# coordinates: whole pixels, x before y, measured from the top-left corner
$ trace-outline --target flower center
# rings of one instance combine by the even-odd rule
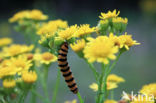
[[[92,51],[93,52],[95,52],[93,54],[97,57],[107,57],[109,55],[111,48],[110,46],[102,44],[101,42],[98,46],[96,45],[94,45],[94,47]]]
[[[53,55],[51,53],[47,52],[45,53],[43,53],[42,56],[43,59],[49,61],[49,60],[53,59]]]

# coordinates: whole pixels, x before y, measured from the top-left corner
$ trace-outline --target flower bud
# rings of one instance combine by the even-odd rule
[[[39,40],[39,42],[42,46],[47,47],[49,47],[48,43],[48,39],[47,41],[46,37],[43,37],[42,35],[41,40]]]
[[[3,80],[3,87],[6,88],[14,88],[16,85],[16,81],[12,79],[7,79]]]
[[[97,27],[97,32],[101,34],[102,35],[106,35],[106,31],[107,31],[109,24],[108,26],[109,22],[106,18],[106,20],[100,20]]]

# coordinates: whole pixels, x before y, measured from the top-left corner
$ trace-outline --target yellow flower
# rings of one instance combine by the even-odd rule
[[[19,56],[15,58],[16,57],[12,57],[11,60],[11,66],[12,66],[16,67],[19,71],[19,73],[24,70],[27,70],[33,65],[31,60],[28,60],[27,56],[25,55],[19,55]]]
[[[34,83],[37,79],[37,75],[35,71],[23,71],[22,74],[22,80],[26,83]]]
[[[118,76],[114,74],[110,74],[107,79],[107,82],[113,82],[119,84],[117,83],[125,82],[125,80],[121,77]]]
[[[11,76],[17,74],[18,71],[19,73],[19,70],[13,66],[3,66],[5,67],[1,66],[0,67],[0,78],[4,78],[6,76]]]
[[[61,30],[58,32],[58,36],[64,40],[68,40],[72,38],[73,37],[75,37],[74,33],[75,35],[75,33],[78,29],[77,25],[72,25],[74,26],[71,26],[65,29],[66,30]]]
[[[109,22],[107,19],[105,20],[100,20],[100,24],[108,24]]]
[[[28,46],[26,45],[14,44],[8,47],[4,47],[2,52],[3,52],[5,57],[14,56],[24,53],[29,52],[35,47],[32,45]]]
[[[12,43],[12,39],[10,38],[0,38],[0,47],[5,46]]]
[[[118,17],[117,18],[113,18],[112,21],[114,23],[122,23],[127,24],[128,23],[128,19],[126,18],[122,19],[124,18]]]
[[[57,20],[49,21],[49,22],[44,24],[37,32],[38,35],[42,35],[43,36],[44,35],[48,37],[50,37],[54,35],[56,31],[60,28],[67,28],[68,26],[68,25],[67,21],[64,21],[59,19]]]
[[[28,70],[32,65],[31,60],[29,60],[27,59],[27,55],[20,55],[17,57],[13,57],[9,59],[7,59],[3,61],[2,62],[0,65],[0,78],[2,78],[6,76],[15,75],[18,73],[18,74],[22,74],[20,73],[24,70]]]
[[[85,45],[85,40],[83,39],[75,41],[78,43],[70,44],[70,45],[73,51],[78,52],[84,49]]]
[[[65,101],[65,103],[77,103],[77,100],[75,99],[71,101]]]
[[[40,10],[35,9],[31,11],[30,14],[30,19],[37,20],[47,20],[48,18],[48,16],[43,14]]]
[[[54,55],[48,52],[44,52],[43,54],[35,54],[34,58],[35,60],[39,60],[41,63],[49,65],[47,64],[49,64],[56,61],[57,59],[58,58]]]
[[[92,33],[95,32],[95,27],[90,28],[90,25],[88,24],[82,24],[84,25],[80,25],[80,26],[76,32],[75,33],[76,38],[77,37],[81,37]]]
[[[135,40],[132,39],[132,35],[127,35],[127,31],[125,34],[126,35],[120,35],[119,38],[123,44],[120,45],[120,49],[121,48],[125,47],[128,51],[130,49],[128,48],[134,45],[140,45],[140,43],[139,43]]]
[[[90,88],[95,92],[99,91],[98,90],[98,84],[94,83],[93,83],[88,87]]]
[[[103,103],[119,103],[117,101],[113,100],[107,100]]]
[[[3,87],[6,88],[12,88],[16,86],[16,81],[12,79],[7,79],[3,80]]]
[[[112,33],[109,34],[109,39],[114,42],[114,45],[120,47],[120,44],[121,46],[124,42],[117,36]]]
[[[144,85],[140,91],[140,93],[150,96],[151,95],[153,95],[155,98],[156,100],[156,83],[150,83],[152,84]]]
[[[117,88],[118,87],[116,83],[108,82],[107,83],[107,90],[111,90]],[[94,83],[93,83],[88,87],[90,88],[95,92],[99,91],[98,90],[98,84]]]
[[[15,75],[17,73],[17,69],[14,67],[4,67],[2,68],[1,66],[0,71],[0,78],[2,78],[6,76]]]
[[[43,35],[41,36],[45,35],[43,36],[49,36],[50,37],[54,35],[54,34],[57,30],[58,29],[56,25],[53,24],[52,26],[51,23],[46,23],[48,24],[44,24],[37,32],[38,35]]]
[[[114,12],[109,11],[106,13],[101,13],[101,16],[98,17],[101,19],[107,19],[111,18],[116,17],[120,14],[120,11],[116,12],[116,10],[112,11]]]
[[[18,12],[12,17],[9,19],[9,22],[13,23],[14,22],[19,21],[20,23],[22,19],[27,19],[40,20],[45,20],[49,17],[48,16],[43,14],[40,10],[34,9],[35,10],[30,11],[32,10],[26,10]]]
[[[10,62],[10,59],[6,59],[2,60],[2,62],[0,63],[0,67],[5,67],[9,66]]]
[[[64,21],[60,19],[56,20],[55,20],[48,22],[55,25],[59,28],[67,28],[68,26],[68,22],[66,21]]]
[[[95,61],[105,63],[103,64],[108,64],[109,62],[108,58],[109,59],[113,59],[112,60],[116,59],[115,53],[119,52],[118,51],[118,47],[116,46],[114,46],[114,44],[108,37],[104,36],[99,36],[95,39],[91,38],[88,38],[89,41],[91,41],[87,43],[84,49],[84,54],[86,59],[87,58],[90,63],[91,61],[91,63]]]
[[[42,43],[46,42],[47,39],[46,36],[40,36],[40,40],[37,42],[40,44],[44,44]]]
[[[117,88],[118,87],[117,83],[109,82],[107,80],[107,90],[111,90]]]
[[[10,21],[12,23],[25,18],[29,18],[29,12],[31,11],[27,10],[23,10],[23,11],[18,12],[15,14],[14,15],[14,16],[9,19],[9,23]]]
[[[4,56],[4,53],[0,51],[0,58],[2,61],[0,61],[0,64],[3,60]]]

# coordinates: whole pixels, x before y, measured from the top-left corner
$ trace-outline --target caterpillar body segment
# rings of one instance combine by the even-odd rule
[[[77,84],[76,83],[73,76],[67,61],[68,46],[69,45],[65,42],[61,45],[58,55],[58,66],[59,66],[63,76],[65,78],[65,82],[66,82],[70,90],[75,94],[79,93],[78,92]]]

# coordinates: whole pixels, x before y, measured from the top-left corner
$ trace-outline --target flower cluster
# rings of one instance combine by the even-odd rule
[[[12,22],[10,23],[20,21],[24,19],[28,19],[37,20],[45,20],[49,17],[48,16],[43,14],[40,10],[35,9],[33,10],[26,10],[18,12],[12,17],[9,19],[9,22]]]
[[[117,88],[119,83],[125,82],[125,80],[121,77],[118,76],[114,74],[110,74],[107,79],[107,90],[112,90],[116,88]],[[94,83],[93,83],[89,86],[93,91],[97,92],[98,90],[98,84]]]
[[[140,93],[134,97],[136,98],[133,98],[129,95],[127,99],[125,97],[123,101],[122,99],[122,102],[127,103],[155,103],[156,97],[156,83],[150,83],[152,84],[144,85],[138,93]]]
[[[3,57],[1,57],[0,68],[0,77],[3,81],[3,84],[4,88],[10,88],[8,87],[12,88],[16,86],[16,80],[17,78],[21,78],[21,74],[22,76],[23,72],[24,72],[28,71],[27,72],[31,71],[36,72],[33,70],[31,70],[31,68],[33,65],[32,59],[28,59],[28,52],[29,54],[32,50],[34,46],[32,45],[30,46],[17,44],[13,44],[10,46],[6,46],[2,47],[1,55],[2,53],[3,55]],[[28,77],[27,77],[27,79],[32,79]],[[37,80],[37,76],[36,74],[36,78]],[[25,81],[24,79],[21,80]],[[35,79],[34,82],[36,81]],[[34,79],[34,76],[33,77]]]
[[[23,91],[31,89],[35,84],[38,78],[37,69],[35,65],[40,64],[49,65],[57,60],[57,57],[54,55],[48,52],[41,53],[36,51],[37,52],[33,52],[34,46],[35,45],[29,45],[31,46],[26,45],[16,44],[10,44],[12,41],[12,39],[8,38],[1,38],[0,40],[2,40],[0,43],[0,79],[2,82],[3,87],[0,87],[1,91],[2,92],[6,95],[12,95],[13,92],[16,95],[21,95],[20,93],[24,92]]]
[[[100,20],[98,25],[97,28],[97,32],[103,35],[105,35],[109,32],[115,33],[119,34],[117,33],[121,33],[125,31],[127,26],[128,20],[127,18],[118,17],[120,13],[120,11],[116,12],[116,10],[112,11],[114,12],[108,11],[108,13],[101,13],[101,16],[98,17],[102,20]]]
[[[8,45],[12,43],[12,39],[10,38],[1,38],[0,41],[0,47]]]
[[[83,58],[91,67],[95,75],[96,80],[101,83],[94,83],[90,85],[90,89],[91,88],[95,91],[99,92],[112,90],[118,87],[118,83],[126,81],[124,79],[114,74],[110,75],[109,74],[111,71],[113,67],[113,60],[116,61],[118,60],[120,55],[124,52],[128,51],[132,46],[141,44],[134,40],[133,41],[132,35],[125,32],[128,21],[128,19],[126,18],[119,17],[120,11],[116,12],[116,10],[112,11],[114,12],[108,11],[108,13],[101,13],[100,19],[98,24],[96,27],[92,27],[91,28],[89,24],[83,24],[79,26],[77,24],[69,26],[67,22],[62,20],[53,20],[43,24],[43,26],[37,30],[37,34],[41,36],[39,42],[42,46],[46,47],[51,51],[49,52],[53,53],[57,58],[58,52],[62,43],[67,42],[75,53],[81,58]],[[93,65],[94,61],[103,64],[101,65],[105,65],[102,68],[102,73],[100,73],[96,72],[96,70]],[[103,79],[107,81],[108,82],[103,82]],[[97,33],[98,34],[94,36],[91,34],[96,34]],[[106,103],[110,101],[108,100],[107,99]],[[100,103],[101,101],[96,102]],[[48,59],[51,57],[50,55]]]
[[[108,58],[109,59],[113,60],[117,58],[116,57],[115,54],[119,52],[122,52],[123,49],[129,50],[129,46],[130,47],[134,45],[138,45],[141,43],[138,43],[134,40],[132,39],[132,35],[127,35],[127,33],[126,33],[123,35],[117,36],[112,33],[110,33],[109,36],[98,36],[98,37],[94,39],[95,38],[88,38],[88,41],[90,42],[87,43],[85,48],[84,49],[84,54],[85,58],[87,58],[89,62],[95,62],[93,61],[102,62],[105,64],[108,64],[109,62]]]
[[[32,99],[34,99],[33,97],[37,96],[41,98],[44,98],[41,94],[37,92],[37,83],[42,83],[38,85],[44,88],[43,89],[45,100],[42,102],[50,103],[47,86],[47,81],[49,69],[52,63],[57,61],[58,56],[59,55],[66,56],[68,54],[61,53],[59,54],[58,51],[67,52],[67,50],[60,48],[63,43],[68,44],[65,46],[67,49],[67,45],[81,58],[88,64],[92,71],[94,75],[96,81],[89,86],[91,89],[97,93],[96,98],[96,103],[118,103],[113,98],[109,99],[109,92],[113,92],[114,89],[119,87],[119,84],[126,81],[121,77],[110,73],[114,67],[118,60],[121,54],[128,51],[133,46],[141,44],[133,39],[131,34],[129,34],[125,31],[128,23],[128,19],[126,18],[119,17],[120,11],[109,11],[106,13],[101,13],[100,19],[97,25],[92,27],[90,24],[84,24],[78,25],[76,24],[72,25],[68,25],[68,22],[60,19],[52,20],[45,22],[48,18],[48,16],[42,13],[40,10],[35,9],[33,10],[27,10],[21,11],[17,13],[12,17],[9,20],[10,23],[16,23],[15,29],[23,34],[24,34],[27,45],[23,44],[14,44],[10,38],[4,38],[0,39],[0,79],[2,82],[3,87],[0,87],[0,92],[2,91],[4,93],[3,98],[5,98],[14,94],[20,96],[19,103],[25,98],[23,95],[27,95],[30,89],[32,93]],[[156,88],[155,84],[149,84],[151,85],[144,86],[140,92],[148,95],[153,94],[156,98],[156,94],[155,92]],[[73,85],[68,85],[69,89],[76,85],[69,82],[73,81],[73,76],[69,81],[68,75],[70,78],[71,72],[69,67],[66,69],[61,70],[67,82]],[[54,90],[53,98],[52,102],[56,103],[56,98],[60,77],[60,71],[58,71],[56,82],[56,86]],[[62,59],[58,59],[60,62],[64,62],[66,63],[58,66],[67,67],[68,65],[67,59]],[[101,71],[96,69],[94,63],[101,64]],[[84,102],[79,92],[77,93],[80,103],[84,103]],[[77,103],[77,99],[71,101],[67,101],[64,103]],[[41,46],[46,47],[43,51],[37,43],[41,44]],[[113,93],[111,93],[111,97],[113,97]],[[127,103],[126,99],[124,103]],[[35,82],[38,80],[39,82]],[[1,97],[0,100],[1,103]]]
[[[144,94],[145,95],[149,95],[147,96],[153,95],[156,100],[156,83],[153,83],[143,86],[141,90],[140,89],[140,93]]]
[[[59,19],[58,20],[54,20],[47,22],[49,23],[44,23],[42,27],[41,26],[37,32],[37,34],[43,36],[50,37],[56,34],[54,33],[59,29],[63,29],[68,27],[68,25],[67,21],[63,21]]]

